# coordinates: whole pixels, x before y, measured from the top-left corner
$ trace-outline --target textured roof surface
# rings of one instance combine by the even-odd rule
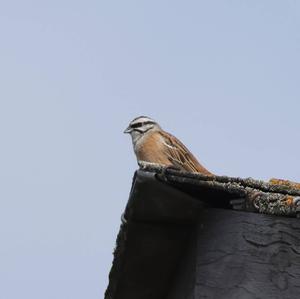
[[[109,285],[105,295],[105,299],[165,298],[170,292],[170,287],[179,262],[181,261],[188,242],[193,239],[192,234],[195,234],[195,227],[199,225],[199,219],[219,218],[219,216],[213,217],[214,213],[221,215],[224,210],[234,214],[229,217],[236,217],[238,222],[243,217],[248,218],[247,223],[252,221],[264,223],[276,222],[277,217],[280,224],[287,226],[292,221],[291,229],[299,229],[297,220],[290,217],[298,217],[299,210],[300,191],[296,183],[280,180],[272,180],[268,183],[249,178],[245,179],[220,176],[209,177],[194,173],[187,173],[149,165],[137,171],[133,179],[133,183],[127,206],[122,218],[122,224],[118,235],[113,264],[109,277]],[[271,214],[274,219],[267,220],[258,213]],[[285,241],[286,247],[291,247],[300,238],[296,237],[291,243]],[[257,225],[255,234],[264,233]],[[203,211],[209,211],[209,218],[203,216]],[[252,213],[239,213],[238,211],[255,212],[258,218]],[[265,248],[264,240],[259,242],[264,245],[260,248]],[[224,234],[232,234],[228,231],[224,230]],[[215,243],[216,237],[209,241]],[[226,223],[227,215],[222,219]],[[295,253],[299,249],[296,244]],[[177,298],[176,295],[169,298]],[[188,263],[193,264],[195,260]],[[239,210],[234,212],[229,210]],[[177,290],[174,294],[179,294]]]
[[[300,201],[300,184],[286,180],[276,179],[272,179],[268,182],[261,181],[250,178],[245,178],[221,176],[206,176],[201,174],[178,171],[171,169],[166,169],[159,167],[150,165],[144,168],[145,171],[155,172],[157,178],[189,193],[189,189],[193,190],[196,186],[201,186],[212,193],[218,193],[226,198],[231,197],[235,199],[229,202],[233,209],[276,215],[289,216],[298,216]],[[206,199],[207,204],[211,204],[210,199]],[[198,196],[194,191],[194,195]]]

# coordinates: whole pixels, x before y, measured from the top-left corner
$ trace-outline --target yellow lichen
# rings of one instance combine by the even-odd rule
[[[297,183],[292,181],[280,179],[275,178],[271,178],[269,181],[270,184],[277,185],[286,186],[291,188],[300,190],[300,183]]]

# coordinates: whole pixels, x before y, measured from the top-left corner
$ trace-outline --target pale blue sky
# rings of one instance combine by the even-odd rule
[[[133,173],[137,167],[129,136],[121,134],[129,121],[142,113],[153,117],[166,129],[181,139],[208,169],[218,174],[267,179],[274,176],[300,181],[299,157],[300,63],[300,2],[295,0],[231,1],[76,1],[72,0],[28,1],[12,1],[0,2],[0,78],[1,82],[0,127],[1,144],[0,167],[0,282],[0,299],[91,299],[102,298],[107,285],[113,250],[122,212],[127,201]]]

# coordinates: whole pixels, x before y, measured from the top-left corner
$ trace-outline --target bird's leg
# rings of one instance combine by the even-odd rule
[[[138,164],[141,170],[151,170],[156,172],[156,176],[159,180],[163,181],[167,181],[167,177],[168,171],[169,170],[181,171],[179,170],[181,169],[173,165],[169,165],[167,166],[156,163],[145,161],[140,160],[139,162],[138,160]]]
[[[160,171],[165,167],[160,164],[146,161],[139,160],[138,162],[138,166],[139,164],[140,169],[145,170],[149,169],[152,170],[158,170]]]

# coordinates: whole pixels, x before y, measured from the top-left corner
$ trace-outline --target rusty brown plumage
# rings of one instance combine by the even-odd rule
[[[160,131],[149,132],[144,138],[143,142],[138,146],[136,151],[137,159],[141,161],[144,161],[172,167],[173,166],[178,169],[190,172],[196,172],[201,173],[207,175],[213,175],[205,167],[201,165],[191,152],[185,147],[183,143],[179,141],[176,137],[164,131],[160,130]]]
[[[201,165],[191,152],[187,149],[183,143],[179,141],[176,137],[170,134],[160,130],[159,134],[163,137],[164,141],[167,145],[165,149],[166,154],[171,162],[174,166],[186,171],[195,172],[201,173],[207,175],[212,175],[212,173],[208,171],[205,167]]]

